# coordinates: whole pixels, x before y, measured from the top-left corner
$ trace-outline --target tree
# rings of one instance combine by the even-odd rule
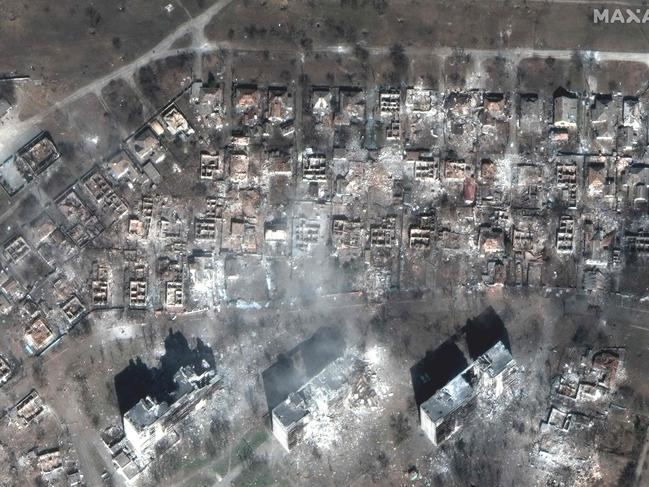
[[[399,444],[405,440],[408,436],[410,432],[411,428],[408,421],[407,417],[400,412],[396,412],[391,415],[390,423],[390,427],[393,435],[393,439],[395,444]]]
[[[390,58],[393,65],[396,71],[401,73],[407,71],[409,63],[405,50],[401,44],[396,43],[391,46],[390,51]]]
[[[253,462],[254,458],[254,451],[250,444],[244,439],[241,444],[237,451],[237,456],[242,463],[249,465]]]
[[[45,380],[45,376],[42,359],[40,357],[36,357],[32,363],[32,372],[34,380],[38,386],[43,386]]]

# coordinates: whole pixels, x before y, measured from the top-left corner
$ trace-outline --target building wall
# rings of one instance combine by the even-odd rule
[[[422,429],[433,444],[438,445],[460,430],[464,423],[473,412],[477,403],[477,396],[474,396],[467,402],[434,424],[423,409],[420,409],[421,423]]]
[[[286,427],[278,420],[273,413],[272,420],[272,427],[273,433],[282,446],[284,447],[286,451],[290,451],[298,442],[301,439],[304,427],[308,419],[308,415],[296,422]]]
[[[420,406],[420,417],[421,427],[424,432],[428,438],[433,444],[438,445],[437,441],[436,428],[435,424],[429,417],[425,410]]]
[[[150,437],[146,429],[141,431],[136,428],[127,417],[124,417],[124,432],[126,437],[133,447],[139,452],[143,451],[150,440]]]
[[[514,361],[512,361],[499,375],[493,378],[489,378],[485,373],[484,389],[492,390],[497,397],[504,391],[505,385],[511,381],[513,375],[516,370]]]
[[[272,430],[274,435],[279,442],[284,448],[287,452],[290,451],[289,436],[288,432],[273,413],[272,420]]]

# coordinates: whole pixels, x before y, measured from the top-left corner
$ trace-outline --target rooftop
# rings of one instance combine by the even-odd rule
[[[290,394],[286,400],[278,405],[273,411],[273,415],[281,422],[285,428],[297,422],[314,410],[326,411],[332,403],[338,399],[354,370],[356,361],[354,355],[346,355],[333,361],[295,393]]]
[[[214,370],[209,368],[205,360],[203,364],[205,370],[197,374],[191,366],[186,366],[179,369],[174,376],[174,382],[176,385],[176,389],[172,394],[172,404],[192,392],[200,389],[212,381],[210,380],[215,377]],[[165,401],[159,402],[147,395],[128,411],[124,414],[124,418],[128,420],[137,428],[143,429],[152,424],[171,409],[171,405]]]
[[[124,415],[125,419],[127,419],[135,426],[141,429],[143,429],[152,424],[164,414],[165,412],[169,410],[169,406],[166,402],[158,403],[152,397],[147,396],[139,401],[135,406]]]
[[[441,389],[421,405],[422,410],[426,412],[430,419],[434,422],[446,416],[470,401],[476,394],[475,382],[476,372],[484,371],[492,378],[497,377],[513,360],[512,355],[501,340],[479,357],[464,370],[450,381]]]
[[[486,366],[485,368],[490,377],[497,377],[513,360],[512,356],[503,343],[504,342],[499,341],[490,349],[477,360]]]
[[[464,375],[473,367],[473,363],[468,369],[451,380],[448,384],[438,391],[429,399],[420,406],[427,414],[433,422],[448,415],[466,403],[475,396],[475,390],[466,379]]]

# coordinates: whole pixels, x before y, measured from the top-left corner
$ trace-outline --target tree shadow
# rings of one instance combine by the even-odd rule
[[[114,378],[118,406],[122,415],[133,407],[140,399],[149,396],[160,402],[165,401],[169,403],[173,402],[172,393],[177,389],[173,378],[181,367],[190,366],[198,373],[211,368],[215,368],[215,359],[212,349],[200,339],[196,339],[196,346],[192,349],[182,332],[170,330],[164,342],[165,352],[161,358],[158,367],[149,367],[138,357],[129,361],[129,365],[117,374]]]
[[[342,355],[345,349],[345,342],[339,331],[331,327],[321,327],[308,339],[302,342],[289,351],[278,355],[277,360],[274,364],[261,373],[269,412],[286,399],[288,395],[299,389],[328,365]]]

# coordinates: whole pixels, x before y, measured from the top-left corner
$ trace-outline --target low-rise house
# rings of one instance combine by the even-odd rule
[[[578,118],[578,114],[579,100],[576,94],[572,93],[560,88],[555,94],[554,99],[553,122],[555,127],[559,128],[576,129]]]

